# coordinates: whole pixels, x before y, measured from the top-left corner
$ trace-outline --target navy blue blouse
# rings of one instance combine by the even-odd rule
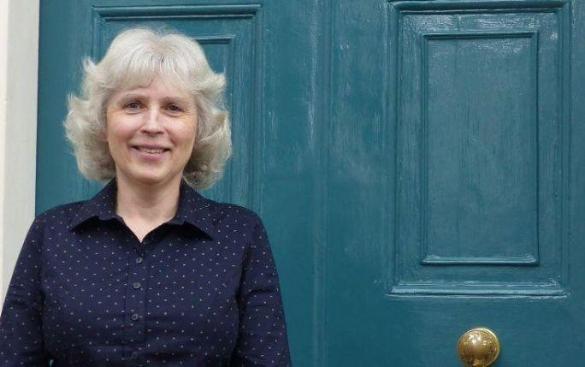
[[[35,219],[21,251],[8,291],[0,321],[0,366],[47,366],[53,359],[53,367],[76,366],[290,366],[290,360],[286,330],[277,272],[263,225],[254,213],[241,207],[218,203],[204,198],[185,184],[181,185],[178,212],[172,220],[154,229],[140,242],[115,212],[116,185],[113,181],[91,200],[65,205],[49,210]]]

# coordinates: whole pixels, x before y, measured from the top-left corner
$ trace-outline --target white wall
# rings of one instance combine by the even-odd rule
[[[38,42],[39,26],[39,0],[0,0],[0,287],[0,302],[2,302],[23,240],[34,217],[35,198],[36,156]]]

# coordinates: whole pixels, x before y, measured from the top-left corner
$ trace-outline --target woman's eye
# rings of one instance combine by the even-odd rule
[[[140,102],[134,101],[135,102],[130,102],[125,104],[124,107],[125,109],[130,110],[139,110],[142,106]]]
[[[179,106],[172,104],[171,104],[167,106],[167,110],[173,113],[176,113],[183,112],[183,109]]]

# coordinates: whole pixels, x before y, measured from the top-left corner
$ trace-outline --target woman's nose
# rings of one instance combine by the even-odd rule
[[[148,109],[148,113],[146,114],[144,124],[143,122],[142,130],[147,133],[154,134],[162,132],[162,124],[161,117],[162,119],[160,108],[156,106]]]

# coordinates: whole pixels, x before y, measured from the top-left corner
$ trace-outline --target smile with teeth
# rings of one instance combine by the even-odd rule
[[[167,151],[169,149],[161,148],[153,148],[136,146],[133,148],[141,152],[151,154],[161,154]]]

